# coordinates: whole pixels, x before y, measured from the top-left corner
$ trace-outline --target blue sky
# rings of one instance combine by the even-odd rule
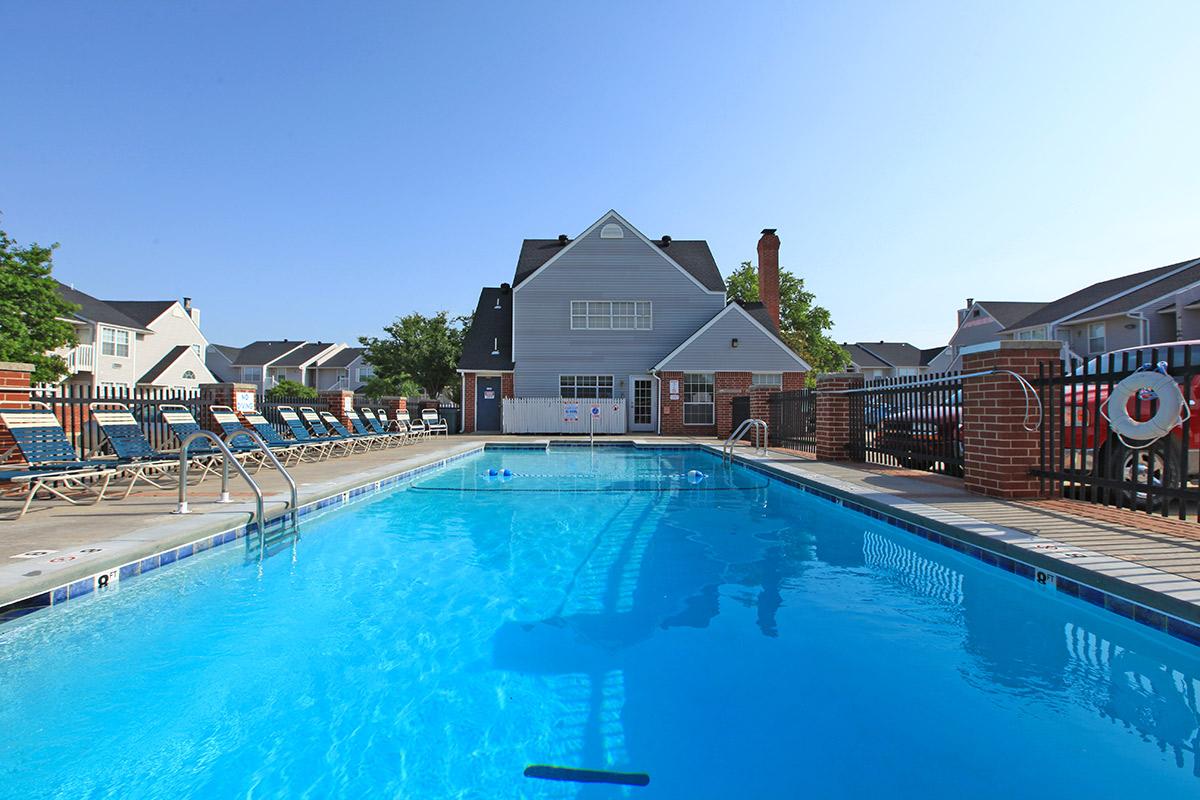
[[[963,299],[1047,300],[1096,280],[1200,255],[1200,3],[789,3],[773,4],[513,3],[467,4],[7,3],[0,49],[0,225],[19,241],[60,242],[56,274],[86,292],[119,300],[194,296],[210,340],[230,344],[277,337],[354,341],[410,310],[469,312],[481,287],[510,279],[521,238],[576,234],[613,206],[648,235],[708,239],[724,274],[751,258],[761,228],[779,228],[783,265],[802,276],[834,315],[837,339],[945,343]]]

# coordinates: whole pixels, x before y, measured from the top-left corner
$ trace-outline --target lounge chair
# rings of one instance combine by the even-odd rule
[[[320,448],[323,459],[332,456],[336,447],[340,447],[343,454],[349,451],[350,443],[324,435],[319,437],[310,434],[299,414],[291,406],[277,406],[277,411],[297,441]]]
[[[208,408],[214,419],[221,428],[229,447],[236,453],[244,453],[257,461],[256,473],[262,469],[268,461],[251,437],[247,435],[249,430],[235,411],[230,406],[214,405]],[[301,443],[285,441],[271,428],[274,441],[268,440],[259,430],[255,430],[269,447],[278,453],[282,453],[290,464],[293,457],[299,458]]]
[[[26,492],[26,500],[16,518],[24,516],[38,492],[43,491],[73,504],[78,502],[67,495],[68,491],[95,495],[95,503],[103,499],[111,479],[117,472],[112,463],[80,459],[56,416],[47,404],[35,401],[1,401],[28,407],[0,409],[0,419],[13,437],[14,445],[0,456],[0,462],[7,462],[18,452],[26,464],[9,464],[0,468],[0,482],[13,485]],[[98,488],[88,483],[99,481]]]
[[[179,462],[178,458],[156,450],[146,438],[139,423],[125,404],[113,401],[99,401],[88,404],[91,417],[105,437],[105,441],[115,457],[114,467],[119,467],[123,476],[130,479],[122,498],[127,498],[140,481],[158,489],[168,488],[156,479],[178,468]],[[208,459],[207,455],[196,458]]]
[[[409,436],[416,440],[428,435],[429,431],[420,419],[415,421],[411,419],[407,410],[401,411],[397,410],[395,413],[395,419],[398,427],[408,432]]]
[[[382,440],[378,435],[364,431],[360,433],[351,433],[334,414],[328,411],[322,411],[318,413],[320,419],[335,435],[355,441],[365,450],[369,450],[373,447],[382,445]]]
[[[319,443],[308,443],[284,438],[278,432],[259,411],[251,411],[242,413],[245,420],[270,447],[282,449],[289,459],[294,457],[296,461],[286,460],[285,467],[297,462],[318,460],[325,455],[326,445]],[[315,452],[316,458],[311,457]]]
[[[363,407],[359,412],[371,431],[385,438],[385,442],[389,445],[403,445],[408,438],[406,431],[388,431],[386,414],[381,409],[378,413],[370,408]]]
[[[448,425],[445,419],[441,417],[436,409],[424,409],[421,414],[421,419],[430,435],[435,435],[439,433],[443,435],[449,435]]]

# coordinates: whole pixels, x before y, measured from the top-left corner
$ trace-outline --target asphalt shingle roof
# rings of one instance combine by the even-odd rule
[[[305,344],[304,340],[260,340],[250,344],[240,350],[233,363],[240,366],[259,366],[268,364],[283,355]]]
[[[890,366],[903,367],[915,367],[921,365],[921,350],[906,342],[857,342],[856,346],[866,351]]]
[[[271,366],[282,367],[298,367],[315,358],[325,351],[334,346],[333,343],[315,342],[307,343],[285,355],[277,361],[271,363]]]
[[[75,312],[75,317],[83,321],[104,323],[139,330],[145,330],[144,325],[106,302],[57,281],[60,296],[69,302],[79,306],[79,310]]]
[[[1047,304],[1043,302],[995,301],[982,301],[976,301],[976,304],[984,308],[990,316],[996,320],[1001,326],[1007,327],[1036,312]]]
[[[472,324],[464,340],[463,352],[458,365],[458,369],[471,371],[494,370],[512,370],[514,366],[512,358],[512,290],[504,290],[498,287],[484,287],[481,292]],[[499,355],[493,355],[493,350],[498,350]],[[496,308],[498,300],[500,308]]]
[[[1194,262],[1185,261],[1096,283],[1048,303],[1040,309],[1008,326],[1005,330],[1012,330],[1050,323],[1078,315],[1086,308],[1101,303],[1111,307],[1121,305],[1122,299],[1105,303],[1107,299],[1124,292],[1128,292],[1141,284],[1162,279],[1172,272]],[[1104,313],[1121,313],[1111,310]],[[1089,311],[1086,316],[1093,316],[1093,312]],[[1153,299],[1153,295],[1142,301]]]
[[[162,301],[116,301],[110,300],[104,302],[127,316],[139,322],[142,327],[146,327],[160,316],[177,301],[172,300]]]
[[[357,358],[365,352],[366,348],[360,347],[346,347],[316,365],[320,368],[343,368],[347,367]]]
[[[707,242],[703,240],[672,240],[665,249],[659,241],[653,242],[686,271],[709,290],[724,291],[725,285]],[[557,239],[525,239],[522,244],[512,285],[517,286],[564,248]]]
[[[1165,277],[1151,284],[1093,309],[1081,312],[1074,316],[1081,319],[1099,317],[1124,313],[1176,291],[1200,280],[1200,259],[1196,259],[1189,266],[1174,274]]]
[[[171,349],[168,353],[138,380],[138,384],[146,384],[151,383],[155,380],[180,357],[189,350],[189,345],[177,345]]]
[[[848,354],[852,363],[860,368],[887,368],[891,365],[856,344],[843,343],[841,346]]]

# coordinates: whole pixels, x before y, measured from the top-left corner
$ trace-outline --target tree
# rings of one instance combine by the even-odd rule
[[[67,374],[67,365],[62,357],[49,354],[53,350],[76,344],[77,340],[73,326],[65,320],[80,308],[64,300],[59,293],[56,281],[51,277],[53,250],[58,246],[42,247],[35,243],[21,248],[0,229],[0,361],[30,362],[35,368],[31,376],[33,382],[56,382]]]
[[[268,400],[275,401],[290,399],[301,399],[314,400],[318,398],[318,392],[313,388],[291,380],[283,379],[266,391],[265,395]]]
[[[363,359],[373,366],[374,374],[367,393],[374,393],[374,389],[390,388],[397,391],[415,386],[433,398],[451,383],[456,373],[466,331],[470,323],[470,317],[451,317],[443,310],[430,318],[416,312],[400,318],[384,329],[385,337],[360,337],[360,343],[367,348]]]
[[[780,329],[785,341],[818,372],[835,372],[845,368],[848,358],[844,350],[826,333],[833,325],[829,310],[814,304],[815,295],[804,288],[804,281],[787,270],[780,270]],[[741,266],[726,280],[729,300],[752,302],[760,300],[757,269],[749,262],[742,262]]]

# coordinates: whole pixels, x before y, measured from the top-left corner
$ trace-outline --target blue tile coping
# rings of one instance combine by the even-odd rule
[[[1057,591],[1125,617],[1193,645],[1200,646],[1200,606],[1072,564],[979,535],[968,530],[846,493],[827,485],[736,454],[733,458],[742,466],[792,486],[827,501],[878,520],[1034,582],[1053,580]],[[247,536],[250,525],[243,525],[159,553],[0,607],[0,624],[87,595],[105,587],[115,577],[122,581]],[[372,495],[453,462],[489,450],[546,450],[546,444],[490,443],[300,506],[299,513],[302,517]],[[716,448],[701,444],[674,444],[662,447],[649,443],[622,441],[596,444],[605,447],[632,447],[657,450],[703,450],[716,453]],[[267,532],[282,526],[285,514],[267,522]],[[553,441],[554,446],[567,444]]]

